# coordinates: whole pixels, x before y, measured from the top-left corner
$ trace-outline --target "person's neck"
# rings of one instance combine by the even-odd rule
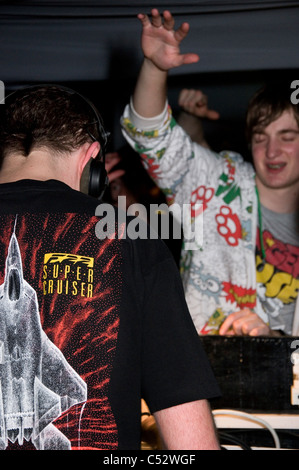
[[[45,181],[53,179],[63,182],[76,189],[78,185],[75,180],[72,173],[68,169],[67,161],[63,158],[57,157],[55,164],[53,164],[53,158],[50,159],[46,152],[38,151],[31,153],[27,158],[19,155],[13,155],[6,161],[4,160],[0,173],[0,184],[8,183],[26,179]]]
[[[6,183],[10,183],[15,181],[24,180],[31,180],[46,181],[52,179],[58,179],[56,173],[49,171],[45,169],[38,171],[36,169],[29,171],[26,169],[22,169],[25,171],[19,171],[18,169],[12,170],[14,169],[4,169],[6,170],[1,170],[0,175],[0,184]]]
[[[259,197],[261,205],[273,212],[280,213],[293,213],[299,211],[299,188],[290,187],[288,188],[280,188],[274,189],[265,187],[257,181],[256,182],[257,188],[259,193]]]

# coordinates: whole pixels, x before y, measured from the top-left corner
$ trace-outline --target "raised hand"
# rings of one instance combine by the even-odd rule
[[[114,181],[116,179],[124,175],[125,171],[122,169],[115,169],[116,165],[121,161],[121,158],[117,152],[110,152],[112,153],[107,153],[105,157],[105,168],[107,172],[109,180],[110,183]]]
[[[206,118],[211,120],[215,120],[219,119],[219,114],[217,111],[209,109],[208,104],[208,99],[206,95],[200,90],[190,89],[184,89],[180,91],[178,102],[182,109],[187,112],[199,118]]]
[[[180,44],[187,35],[189,31],[189,24],[185,22],[176,30],[174,29],[175,23],[173,16],[169,11],[164,11],[162,16],[156,8],[151,11],[151,21],[147,14],[139,14],[138,17],[142,25],[142,32],[141,43],[144,56],[148,59],[157,67],[161,70],[167,71],[174,67],[178,67],[185,64],[189,64],[197,62],[199,58],[197,54],[192,53],[180,54]]]

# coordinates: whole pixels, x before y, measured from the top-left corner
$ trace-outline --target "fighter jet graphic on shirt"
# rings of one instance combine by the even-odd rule
[[[8,441],[23,445],[24,439],[32,442],[37,450],[66,450],[71,448],[70,441],[51,423],[72,406],[87,401],[87,385],[68,363],[62,353],[49,339],[43,330],[40,322],[39,307],[36,292],[24,279],[20,248],[14,232],[10,240],[6,261],[4,282],[0,287],[0,450],[8,447]]]

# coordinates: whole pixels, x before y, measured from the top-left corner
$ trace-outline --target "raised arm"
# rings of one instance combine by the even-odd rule
[[[193,53],[183,54],[180,53],[180,44],[187,35],[189,30],[189,23],[184,23],[176,30],[174,30],[175,21],[172,15],[169,11],[164,11],[162,17],[157,9],[151,10],[151,20],[146,14],[139,14],[137,18],[141,21],[142,27],[142,32],[141,43],[144,59],[138,78],[133,96],[133,105],[136,112],[142,116],[148,118],[159,115],[164,110],[167,94],[167,76],[170,69],[186,64],[197,62],[199,59],[198,55]]]
[[[174,19],[170,12],[166,10],[162,16],[156,8],[151,11],[151,18],[143,14],[137,15],[142,25],[141,44],[144,58],[131,101],[131,105],[126,106],[121,120],[122,132],[129,145],[140,154],[144,165],[148,173],[166,195],[168,203],[172,204],[175,200],[178,204],[186,204],[190,202],[191,194],[199,186],[204,184],[209,174],[211,165],[219,158],[209,150],[202,147],[194,148],[194,143],[181,126],[178,125],[172,115],[171,107],[166,108],[167,100],[167,76],[170,69],[199,61],[198,54],[180,54],[180,44],[189,32],[189,23],[183,23],[178,29],[174,30]]]

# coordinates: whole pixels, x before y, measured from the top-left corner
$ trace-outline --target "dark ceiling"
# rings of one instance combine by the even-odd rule
[[[120,113],[132,90],[142,58],[140,47],[140,37],[141,27],[136,17],[139,12],[149,13],[152,7],[157,7],[161,10],[168,9],[174,14],[177,25],[187,20],[191,27],[189,35],[182,44],[183,51],[197,52],[201,60],[196,64],[173,70],[169,82],[169,99],[175,109],[179,90],[183,87],[201,87],[208,95],[212,106],[221,112],[222,122],[235,123],[242,120],[249,97],[256,88],[266,80],[274,80],[285,76],[292,80],[299,79],[298,29],[299,25],[299,1],[261,0],[257,1],[217,0],[169,1],[161,0],[124,2],[120,0],[49,0],[24,1],[2,2],[0,6],[0,77],[8,91],[26,83],[47,82],[63,83],[77,88],[95,101],[113,129],[115,147],[121,143],[118,123]]]

